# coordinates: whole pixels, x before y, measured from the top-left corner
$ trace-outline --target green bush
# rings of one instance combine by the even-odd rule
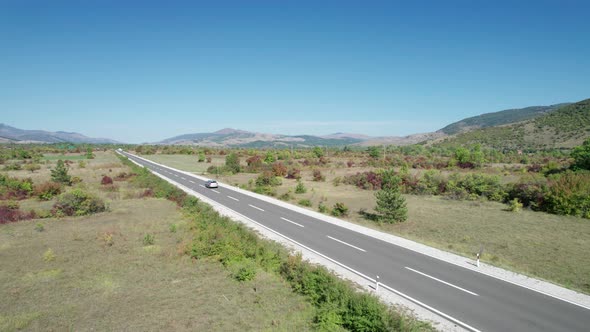
[[[547,212],[556,214],[580,216],[586,218],[590,218],[590,172],[567,172],[549,178],[549,182],[545,192],[543,208]]]
[[[523,204],[517,199],[519,198],[515,198],[509,202],[509,210],[513,212],[519,212],[522,210]]]
[[[54,204],[53,209],[54,214],[58,215],[73,216],[80,216],[106,211],[106,205],[102,200],[94,196],[79,189],[75,189],[71,191],[60,195],[56,203]]]
[[[240,162],[238,155],[234,152],[233,152],[226,156],[226,162],[225,160],[226,165],[225,167],[231,172],[234,174],[239,173],[241,169]]]
[[[302,199],[297,203],[300,205],[308,207],[312,206],[312,204],[310,200],[308,199]]]
[[[239,263],[235,269],[235,272],[231,274],[233,278],[240,282],[249,281],[254,279],[256,275],[256,265],[252,262],[248,260],[244,260],[243,262]]]
[[[155,243],[155,236],[149,233],[145,235],[143,239],[143,245],[146,246],[154,245]]]
[[[331,212],[332,215],[338,217],[343,216],[347,216],[348,214],[348,207],[345,206],[344,203],[338,202],[339,203],[335,203]]]
[[[328,209],[326,205],[322,202],[321,201],[318,205],[318,211],[322,213],[327,213],[328,211]]]
[[[16,199],[20,200],[28,197],[32,194],[33,190],[33,181],[29,178],[25,179],[21,179],[5,176],[7,175],[0,174],[0,199]]]
[[[299,180],[295,189],[295,193],[298,194],[302,194],[307,192],[307,190],[303,183],[300,181]]]
[[[257,186],[263,187],[266,186],[277,186],[281,185],[282,182],[281,182],[280,178],[276,177],[273,172],[269,171],[265,171],[262,173],[257,177],[255,182]]]
[[[42,184],[35,186],[34,192],[37,197],[41,200],[45,200],[46,201],[51,199],[55,196],[59,195],[61,192],[62,188],[60,184],[55,182],[46,182]]]

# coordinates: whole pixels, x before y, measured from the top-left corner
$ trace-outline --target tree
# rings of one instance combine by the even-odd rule
[[[240,172],[240,163],[238,155],[233,152],[226,156],[226,166],[231,172],[235,174]]]
[[[200,163],[205,161],[206,157],[204,152],[203,151],[199,151],[198,156],[198,162]]]
[[[461,165],[470,161],[471,155],[470,151],[465,148],[461,147],[455,151],[454,157]]]
[[[375,158],[373,159],[377,159],[379,158],[381,154],[380,152],[380,148],[376,146],[369,146],[367,150],[370,157]]]
[[[276,161],[276,157],[274,152],[270,151],[269,150],[266,154],[264,161],[265,163],[270,164],[274,163]]]
[[[71,176],[68,174],[68,170],[63,160],[58,160],[57,163],[56,168],[51,170],[51,177],[54,182],[60,183],[68,185],[71,185]]]
[[[88,147],[87,149],[86,156],[87,159],[94,159],[94,156],[92,148]]]
[[[312,149],[312,153],[318,158],[320,158],[324,156],[324,152],[322,148],[317,146]]]
[[[590,138],[584,141],[583,145],[576,147],[572,152],[570,156],[574,159],[574,164],[572,165],[574,168],[590,170]]]
[[[403,222],[407,220],[407,208],[405,199],[402,195],[398,186],[392,186],[376,192],[375,195],[377,201],[377,205],[375,209],[380,215],[380,220],[389,223]]]

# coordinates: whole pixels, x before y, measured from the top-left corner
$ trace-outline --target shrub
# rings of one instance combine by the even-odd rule
[[[590,172],[567,172],[562,174],[556,175],[549,178],[548,186],[545,192],[543,208],[547,212],[556,214],[580,216],[586,218],[590,218]]]
[[[175,224],[170,224],[169,229],[171,233],[176,233],[177,231],[177,225]]]
[[[332,215],[337,217],[342,216],[347,216],[348,214],[348,207],[345,206],[344,203],[339,202],[334,205],[331,213]]]
[[[296,168],[293,167],[288,170],[287,175],[286,177],[289,179],[295,179],[297,180],[301,179],[300,169]]]
[[[522,210],[523,204],[520,202],[519,202],[518,198],[515,198],[509,202],[509,210],[513,212],[519,212]]]
[[[45,229],[43,223],[39,222],[35,224],[35,230],[39,232],[43,232]]]
[[[42,184],[35,186],[34,194],[41,200],[49,200],[56,196],[60,194],[62,189],[61,185],[59,183],[53,182],[49,181],[51,182],[46,182]]]
[[[100,199],[79,189],[75,189],[71,191],[60,195],[57,202],[53,205],[53,213],[57,215],[74,216],[79,216],[91,214],[105,211],[106,209],[105,203]]]
[[[357,186],[359,188],[367,190],[377,190],[381,189],[382,185],[382,179],[381,175],[371,171],[367,172],[357,173],[354,175],[348,176],[343,179],[344,183]]]
[[[283,177],[287,175],[287,167],[281,162],[276,162],[272,164],[272,171],[275,176],[279,177]]]
[[[261,187],[266,186],[277,186],[281,184],[281,180],[279,178],[275,177],[273,173],[269,171],[265,171],[259,175],[256,180],[256,185]]]
[[[20,163],[9,163],[5,165],[4,170],[7,171],[14,171],[21,170],[22,168],[22,164]]]
[[[102,177],[101,181],[101,185],[109,185],[113,184],[113,179],[110,177],[105,175],[105,176]]]
[[[36,217],[35,213],[33,211],[26,213],[20,210],[20,205],[16,202],[9,201],[7,202],[0,202],[0,224],[4,224],[10,222],[16,222],[16,221],[32,219]]]
[[[308,207],[311,207],[312,205],[311,201],[308,199],[302,199],[297,203],[300,205]]]
[[[58,160],[57,164],[55,168],[51,170],[51,175],[52,181],[63,184],[67,185],[71,185],[72,181],[72,180],[69,174],[68,175],[68,170],[63,160]]]
[[[25,179],[21,179],[10,177],[0,174],[0,199],[6,200],[9,199],[15,199],[19,200],[24,199],[30,196],[33,191],[33,181],[29,178]]]
[[[292,196],[290,191],[289,191],[285,193],[280,196],[279,199],[283,200],[284,201],[288,201],[292,199]]]
[[[350,168],[354,166],[354,162],[352,160],[348,160],[346,164],[348,168]]]
[[[132,173],[120,172],[112,179],[115,181],[125,181],[128,179],[129,179],[135,175],[135,174]]]
[[[79,160],[78,163],[79,168],[83,169],[84,168],[86,167],[87,163],[83,160]]]
[[[262,158],[258,155],[254,155],[246,160],[246,162],[248,166],[248,170],[251,172],[256,172],[262,168],[263,164],[262,162]]]
[[[155,241],[155,236],[149,233],[145,235],[143,239],[143,245],[146,246],[154,245]]]
[[[32,163],[30,164],[26,164],[24,167],[24,169],[30,171],[31,173],[35,173],[34,172],[41,169],[41,166],[37,164]]]
[[[241,169],[240,165],[240,161],[238,155],[233,152],[226,156],[225,166],[230,172],[234,174],[239,173]]]
[[[56,258],[56,256],[51,248],[49,248],[44,252],[43,256],[43,260],[46,262],[50,262],[55,260]]]
[[[575,169],[581,169],[590,170],[590,139],[586,139],[582,145],[577,147],[572,151],[571,156],[574,160],[573,167]]]
[[[314,169],[313,172],[313,181],[319,182],[321,181],[325,181],[325,177],[321,172],[319,169]]]
[[[328,209],[326,205],[322,202],[321,201],[318,205],[318,211],[322,213],[327,213],[328,211]]]
[[[307,190],[303,183],[300,181],[298,181],[298,182],[295,189],[295,193],[298,194],[302,194],[307,192]]]
[[[249,260],[243,260],[242,262],[237,265],[236,270],[232,275],[233,278],[240,282],[249,281],[254,279],[256,275],[256,266]]]

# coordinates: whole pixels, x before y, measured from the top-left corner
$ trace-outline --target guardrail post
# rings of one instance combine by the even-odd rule
[[[377,274],[375,282],[375,292],[378,292],[379,288],[379,277]]]
[[[477,262],[476,260],[477,267],[480,267],[480,253],[477,253]]]

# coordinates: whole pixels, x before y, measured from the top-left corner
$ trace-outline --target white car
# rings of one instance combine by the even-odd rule
[[[206,180],[205,187],[210,188],[218,188],[218,184],[217,181],[213,180],[208,180],[207,182]]]

